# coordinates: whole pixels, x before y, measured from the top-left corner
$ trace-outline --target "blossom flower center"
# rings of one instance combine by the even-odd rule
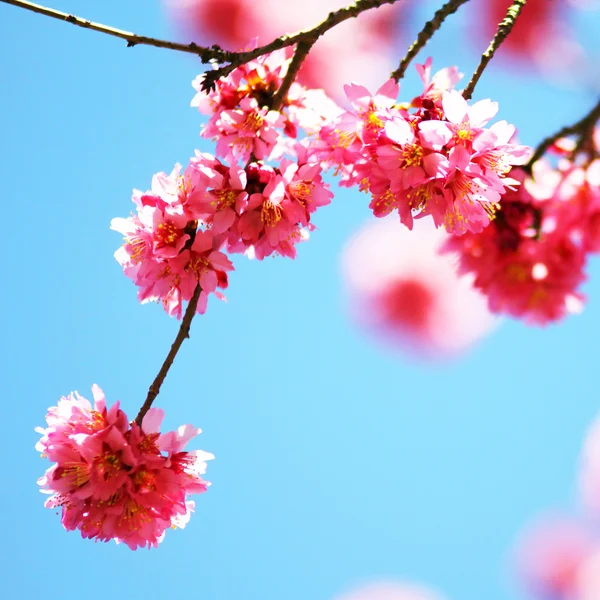
[[[202,256],[193,256],[190,260],[185,270],[190,270],[198,275],[206,272],[210,269],[210,265],[208,259]]]
[[[249,113],[246,119],[240,127],[240,131],[249,134],[254,134],[260,130],[263,125],[264,121],[263,117],[255,113]]]
[[[120,516],[118,522],[119,526],[124,526],[130,531],[136,531],[142,528],[146,524],[151,522],[152,518],[148,510],[133,500],[132,499],[128,499],[125,504],[123,512]]]
[[[469,121],[462,121],[456,130],[456,135],[460,141],[472,141],[474,136],[474,132],[471,128]]]
[[[136,491],[143,489],[150,491],[155,491],[156,487],[155,482],[156,478],[154,474],[148,471],[144,470],[140,470],[135,473],[133,479],[136,487]]]
[[[281,220],[282,216],[282,209],[280,205],[276,205],[270,200],[266,200],[263,204],[261,211],[261,219],[266,227],[273,227]]]
[[[313,190],[315,185],[314,182],[303,181],[293,182],[289,185],[289,190],[296,200],[303,201],[311,198]]]
[[[146,436],[142,439],[138,445],[139,451],[143,453],[156,454],[160,454],[160,451],[157,446],[156,442],[159,436],[157,433],[153,433]]]
[[[95,464],[101,473],[105,481],[117,475],[122,469],[122,465],[119,456],[115,453],[108,451],[94,458]]]
[[[181,232],[176,226],[171,223],[160,223],[157,228],[155,232],[155,236],[158,242],[158,246],[170,246],[175,245],[181,234]]]
[[[402,148],[401,154],[400,158],[403,163],[402,166],[403,169],[413,166],[418,166],[421,164],[423,153],[422,147],[416,144],[410,144]]]
[[[60,475],[61,478],[69,478],[73,486],[77,488],[83,487],[90,479],[90,465],[85,463],[69,461],[65,463],[64,469]]]
[[[383,122],[373,111],[369,111],[369,113],[367,114],[365,126],[370,131],[377,131],[382,130],[384,126]]]
[[[230,190],[219,190],[216,194],[218,199],[216,203],[210,203],[215,207],[217,211],[222,210],[226,208],[231,207],[236,203],[237,194],[233,190],[229,189]]]
[[[335,143],[334,147],[348,148],[356,138],[356,133],[348,131],[335,130],[334,134]]]

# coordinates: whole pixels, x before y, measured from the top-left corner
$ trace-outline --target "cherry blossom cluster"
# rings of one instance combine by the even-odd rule
[[[498,208],[501,197],[516,181],[507,175],[512,166],[524,163],[530,152],[529,148],[511,142],[516,129],[504,121],[486,127],[499,108],[496,103],[484,99],[470,106],[454,86],[461,78],[455,68],[446,68],[431,78],[431,60],[418,67],[424,86],[424,92],[408,105],[397,104],[399,86],[391,78],[373,95],[364,87],[352,84],[345,87],[351,108],[332,123],[322,128],[320,134],[321,145],[319,155],[323,161],[336,166],[342,185],[358,185],[372,196],[370,207],[378,218],[397,210],[401,221],[411,230],[414,217],[431,216],[437,228],[443,224],[448,232],[460,235],[466,232],[478,233],[488,225]]]
[[[581,310],[584,298],[578,288],[586,279],[584,271],[587,254],[600,251],[600,159],[579,163],[568,158],[573,146],[569,140],[560,140],[553,149],[560,159],[555,167],[545,160],[536,162],[531,176],[521,169],[513,169],[510,175],[523,183],[516,189],[506,194],[499,210],[491,225],[478,235],[469,234],[451,239],[447,244],[447,249],[460,252],[462,270],[475,276],[474,285],[486,294],[492,311],[520,318],[531,324],[544,324]]]
[[[202,91],[203,75],[193,82],[198,91],[191,104],[211,116],[201,132],[204,137],[216,139],[216,156],[197,151],[185,169],[178,164],[171,174],[159,173],[153,177],[151,190],[144,193],[136,190],[132,196],[137,212],[127,219],[115,218],[110,226],[124,236],[124,245],[114,254],[125,273],[139,287],[139,301],[160,301],[169,314],[181,319],[183,301],[189,301],[198,285],[202,288],[197,310],[200,314],[206,310],[208,295],[212,293],[222,299],[233,265],[224,253],[243,253],[260,260],[273,254],[295,258],[297,243],[307,239],[314,226],[310,217],[318,208],[331,202],[332,194],[322,178],[323,167],[311,151],[307,138],[297,140],[298,130],[318,131],[331,114],[340,112],[321,90],[308,90],[296,83],[292,84],[281,110],[271,110],[268,105],[281,83],[289,63],[286,52],[280,51],[250,62],[217,81],[214,91]]]
[[[132,549],[158,546],[168,528],[184,528],[194,509],[194,502],[188,499],[189,495],[205,492],[210,484],[201,478],[206,469],[206,462],[214,455],[201,451],[183,451],[185,444],[201,431],[189,425],[181,426],[178,431],[159,433],[164,411],[150,408],[140,426],[129,421],[117,402],[107,410],[104,394],[97,385],[92,387],[95,405],[75,392],[59,400],[58,405],[49,409],[46,419],[48,427],[35,429],[43,436],[35,448],[54,463],[38,481],[44,493],[51,494],[45,504],[49,508],[62,508],[62,525],[68,530],[80,529],[82,537],[105,541],[112,539],[124,543]]]

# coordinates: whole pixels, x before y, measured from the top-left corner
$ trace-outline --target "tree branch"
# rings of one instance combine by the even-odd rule
[[[286,74],[279,88],[272,98],[270,105],[270,110],[279,110],[285,101],[288,91],[295,79],[297,74],[310,50],[314,44],[314,41],[302,41],[297,44],[292,61],[291,61]]]
[[[324,33],[346,20],[356,17],[363,12],[387,4],[394,4],[400,0],[358,0],[343,8],[330,12],[327,18],[315,27],[298,31],[294,33],[282,36],[267,44],[250,51],[237,53],[227,59],[228,65],[206,73],[203,84],[203,89],[207,90],[212,88],[218,79],[226,76],[236,68],[258,57],[282,48],[291,46],[300,42],[308,42],[310,48]]]
[[[471,97],[475,87],[480,77],[497,50],[506,38],[512,29],[522,9],[528,0],[514,0],[513,4],[508,9],[505,18],[500,22],[496,33],[490,44],[482,56],[478,66],[464,90],[462,95],[468,101]]]
[[[189,337],[191,323],[195,314],[201,291],[201,286],[198,284],[189,302],[176,337],[167,356],[156,377],[150,386],[148,392],[145,402],[140,409],[135,421],[140,427],[143,419],[155,400],[165,379],[184,340]]]
[[[12,5],[75,25],[126,40],[129,48],[138,45],[146,45],[194,54],[200,57],[203,63],[215,61],[220,64],[230,63],[218,69],[206,73],[204,90],[212,87],[218,78],[228,75],[234,69],[258,57],[276,50],[303,42],[308,42],[311,47],[325,32],[348,19],[356,17],[363,12],[387,4],[393,4],[400,0],[358,0],[343,8],[331,12],[326,19],[313,28],[301,30],[275,39],[269,43],[249,51],[239,52],[227,51],[216,45],[205,47],[194,43],[184,44],[143,36],[97,23],[72,15],[23,0],[0,0],[0,2]]]
[[[390,77],[397,82],[402,79],[410,62],[427,43],[433,35],[441,26],[447,16],[456,12],[458,8],[469,0],[450,0],[436,11],[433,18],[425,24],[414,43],[409,48],[406,54],[402,59],[397,69],[391,73]]]
[[[143,36],[94,22],[60,11],[22,0],[0,0],[0,2],[18,7],[81,27],[92,30],[127,41],[127,46],[146,45],[199,55],[203,62],[207,64],[212,58],[224,63],[229,57],[238,53],[229,53],[217,46],[207,47],[200,46],[194,43],[185,44]]]
[[[581,150],[586,143],[586,139],[592,136],[595,127],[600,118],[600,97],[597,103],[587,114],[574,124],[565,126],[555,133],[547,137],[539,144],[527,165],[522,168],[531,174],[533,164],[542,157],[551,146],[558,140],[566,136],[578,134],[578,139],[573,152],[573,156]]]

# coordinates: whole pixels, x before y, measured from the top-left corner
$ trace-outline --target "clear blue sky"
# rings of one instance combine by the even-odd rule
[[[171,428],[188,421],[204,429],[198,446],[217,455],[207,473],[214,486],[198,500],[197,512],[186,530],[170,532],[159,550],[130,552],[126,547],[91,542],[63,530],[57,516],[45,508],[35,482],[46,467],[33,448],[48,405],[75,388],[86,396],[95,381],[133,417],[178,328],[158,306],[137,304],[134,288],[112,257],[121,237],[108,229],[111,218],[129,214],[131,188],[148,188],[152,174],[187,160],[199,143],[200,116],[188,106],[193,93],[190,83],[201,67],[193,58],[152,48],[127,49],[120,41],[0,4],[1,145],[0,172],[5,210],[1,230],[7,256],[3,264],[2,325],[3,452],[0,509],[4,519],[0,567],[2,598],[23,600],[42,595],[47,600],[184,597],[208,600],[327,600],[353,584],[380,577],[428,581],[454,600],[515,600],[521,596],[509,576],[508,555],[515,534],[541,509],[573,505],[575,462],[585,428],[599,409],[597,340],[600,329],[600,262],[590,264],[589,303],[583,315],[540,331],[509,321],[465,359],[446,366],[423,365],[389,355],[346,323],[338,267],[341,245],[369,214],[363,196],[346,190],[316,216],[319,229],[295,260],[236,261],[227,304],[212,301],[206,316],[198,318],[158,401]],[[476,96],[499,100],[502,117],[519,125],[523,142],[535,144],[544,134],[578,118],[594,101],[589,91],[561,90],[494,65],[482,78]],[[140,0],[92,2],[55,0],[54,7],[148,35],[174,37],[157,1]],[[455,42],[466,37],[456,18],[430,48],[438,67],[457,63],[467,75],[476,65],[476,51]],[[600,16],[589,14],[584,21],[588,46]]]

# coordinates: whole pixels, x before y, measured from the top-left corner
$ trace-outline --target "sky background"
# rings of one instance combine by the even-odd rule
[[[0,4],[0,165],[5,211],[0,230],[7,255],[1,304],[3,409],[0,430],[4,444],[0,512],[4,517],[0,567],[0,596],[12,600],[24,600],[43,594],[45,600],[182,597],[209,600],[328,600],[360,583],[380,578],[427,582],[453,600],[516,600],[522,597],[511,575],[510,552],[515,536],[530,519],[546,509],[573,507],[577,457],[585,430],[600,408],[597,386],[600,319],[600,263],[593,259],[589,267],[588,304],[584,314],[539,330],[509,320],[465,358],[445,365],[421,363],[390,352],[352,327],[346,317],[339,270],[339,255],[345,241],[370,216],[365,198],[356,191],[336,191],[335,202],[315,215],[319,230],[300,249],[296,262],[280,258],[257,263],[237,257],[226,304],[211,299],[207,315],[197,318],[156,404],[166,409],[166,428],[189,422],[205,430],[191,445],[214,453],[206,478],[214,483],[207,494],[196,497],[197,511],[185,531],[170,531],[159,549],[148,551],[82,540],[78,532],[65,533],[55,512],[45,509],[35,481],[49,465],[33,450],[48,407],[73,389],[90,398],[90,386],[96,382],[134,418],[179,326],[156,305],[141,305],[112,255],[122,240],[108,227],[112,217],[129,215],[131,188],[148,189],[152,174],[188,160],[195,148],[210,149],[198,136],[202,116],[188,106],[194,92],[189,84],[202,67],[193,57],[148,47],[126,48],[124,42]],[[595,100],[591,91],[558,88],[494,63],[478,84],[476,95],[500,101],[500,117],[518,124],[523,142],[531,144],[584,114]],[[54,1],[53,7],[135,32],[171,38],[176,35],[158,2],[146,0]],[[461,18],[453,18],[420,59],[432,54],[437,67],[455,64],[470,75],[483,48],[457,43],[471,37]],[[580,16],[582,42],[596,53],[593,30],[600,25],[599,12]],[[416,77],[411,73],[405,98],[416,95]],[[399,57],[409,40],[399,43]]]

